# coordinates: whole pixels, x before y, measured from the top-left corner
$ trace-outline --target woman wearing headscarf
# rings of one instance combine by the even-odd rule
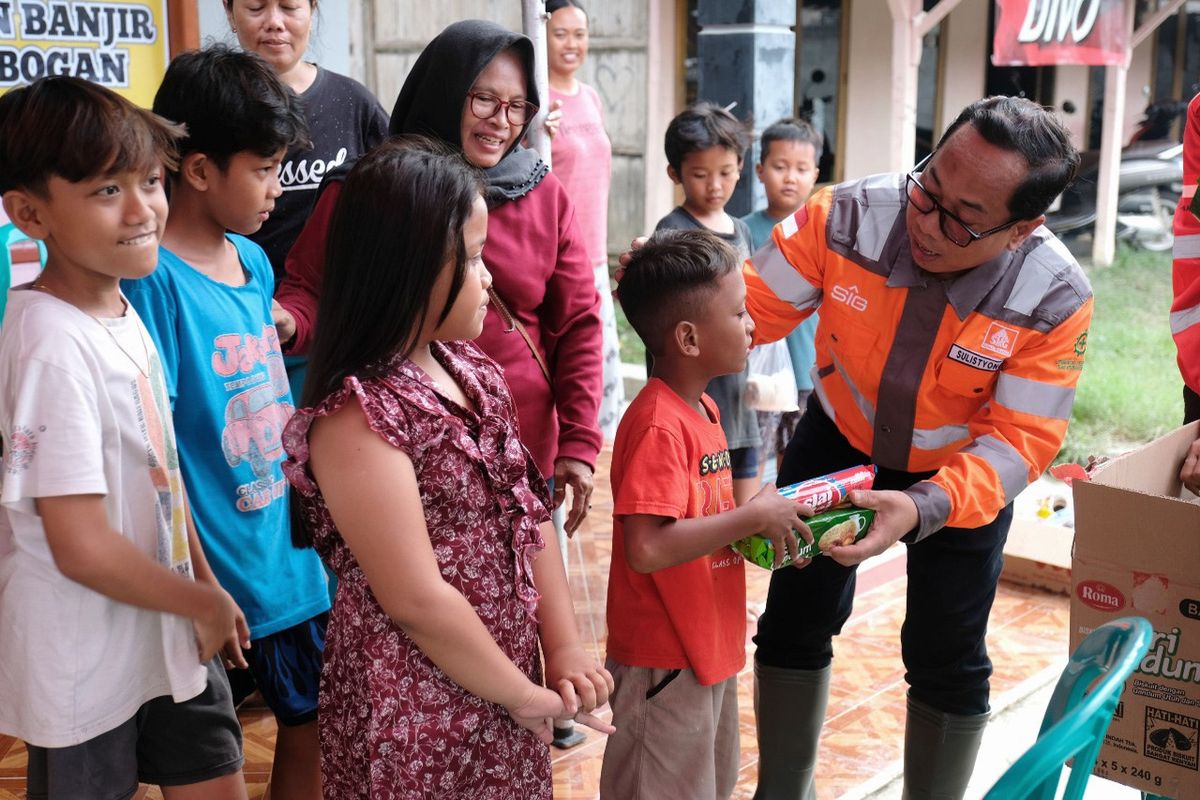
[[[521,438],[544,475],[552,476],[555,506],[563,502],[568,485],[573,492],[564,527],[572,533],[587,514],[596,457],[603,441],[597,423],[601,384],[602,340],[598,298],[589,256],[575,219],[575,211],[562,186],[535,152],[521,145],[541,102],[533,79],[533,47],[529,39],[485,20],[468,20],[452,24],[430,42],[418,58],[400,92],[388,125],[391,135],[420,134],[435,138],[460,151],[468,162],[485,173],[489,211],[488,237],[482,256],[493,277],[493,296],[482,333],[475,342],[504,368],[518,411]],[[345,173],[331,175],[287,260],[286,275],[276,298],[294,321],[295,335],[287,346],[291,353],[304,353],[310,343],[320,289],[328,227]]]

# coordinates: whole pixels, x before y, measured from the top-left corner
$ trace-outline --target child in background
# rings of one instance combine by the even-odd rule
[[[241,735],[224,672],[214,655],[223,648],[226,660],[243,664],[239,645],[249,640],[241,613],[213,577],[189,521],[160,361],[147,332],[120,292],[119,281],[153,271],[168,206],[162,187],[163,164],[173,165],[178,129],[94,83],[54,76],[8,92],[0,101],[0,186],[5,212],[24,233],[47,244],[48,261],[35,282],[12,290],[0,342],[0,420],[4,457],[0,505],[0,731],[27,742],[29,798],[132,798],[140,781],[163,786],[168,799],[186,785],[189,797],[244,799]]]
[[[658,221],[656,231],[671,229],[710,231],[732,245],[740,264],[752,253],[749,230],[741,220],[730,217],[724,209],[736,186],[750,138],[748,126],[723,109],[709,102],[700,102],[686,109],[672,120],[665,135],[665,148],[668,161],[668,176],[683,189],[684,203]],[[717,374],[705,390],[717,405],[730,452],[735,502],[741,506],[759,489],[757,450],[760,441],[756,413],[744,404],[748,371],[744,364],[740,372]]]
[[[561,558],[547,512],[551,501],[545,481],[518,437],[513,401],[499,366],[470,341],[482,332],[492,280],[481,258],[488,217],[481,172],[427,140],[392,139],[362,158],[347,176],[331,222],[327,264],[303,406],[286,428],[287,474],[299,498],[305,524],[295,531],[312,542],[339,578],[337,602],[330,621],[320,693],[321,762],[326,800],[407,797],[547,800],[553,795],[550,762],[551,718],[573,718],[608,733],[613,729],[586,714],[607,701],[613,678],[580,646]]]
[[[601,776],[601,798],[728,798],[736,783],[739,755],[737,676],[746,661],[746,595],[743,559],[727,546],[750,533],[761,533],[774,543],[778,566],[784,550],[796,558],[795,528],[806,532],[799,507],[768,486],[743,505],[734,507],[730,457],[717,406],[704,390],[714,377],[744,370],[754,325],[746,312],[740,257],[714,233],[694,231],[659,231],[634,253],[616,291],[626,316],[654,358],[652,376],[622,417],[613,452],[611,477],[614,505],[614,532],[607,607],[609,667],[616,681],[611,703],[616,731],[606,743]]]
[[[170,214],[159,253],[159,268],[146,278],[123,282],[123,288],[145,321],[162,355],[169,397],[175,409],[182,471],[194,498],[196,527],[217,575],[245,611],[253,639],[246,655],[253,684],[235,680],[244,697],[256,685],[279,724],[270,785],[275,800],[320,796],[316,717],[318,681],[329,598],[325,576],[317,555],[291,546],[287,484],[282,472],[282,429],[294,408],[271,311],[274,273],[263,250],[244,236],[255,231],[268,216],[279,193],[278,165],[287,148],[305,139],[305,128],[294,95],[259,56],[218,46],[174,58],[155,97],[154,111],[187,127],[178,168],[171,172]]]
[[[822,136],[806,121],[799,119],[781,119],[770,126],[762,133],[760,160],[756,167],[756,175],[763,185],[767,199],[767,207],[741,218],[750,231],[753,252],[767,243],[776,224],[795,213],[807,200],[819,176],[818,164],[823,150]],[[814,313],[785,338],[796,382],[798,410],[774,414],[759,411],[761,442],[759,470],[761,475],[767,457],[773,457],[778,466],[813,389],[811,371],[815,361],[814,339],[818,315]]]

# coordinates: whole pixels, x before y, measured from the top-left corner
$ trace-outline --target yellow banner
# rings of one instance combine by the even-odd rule
[[[101,83],[143,107],[150,107],[169,59],[165,0],[107,0],[101,3],[82,0],[0,0],[0,93],[48,75],[70,75]]]

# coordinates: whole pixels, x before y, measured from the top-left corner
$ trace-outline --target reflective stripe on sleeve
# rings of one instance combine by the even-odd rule
[[[976,456],[988,462],[998,474],[1005,493],[1005,504],[1012,501],[1016,496],[1028,483],[1028,466],[1017,450],[999,438],[992,436],[983,436],[973,442],[962,450],[963,454]]]
[[[1193,234],[1189,235],[1179,235],[1175,237],[1173,247],[1172,254],[1175,259],[1200,257],[1200,234]]]
[[[1177,335],[1200,322],[1200,305],[1184,309],[1170,313],[1170,324],[1172,335]]]
[[[969,437],[969,429],[967,425],[948,424],[937,428],[927,429],[916,428],[913,432],[912,447],[927,450],[937,450],[965,440]]]
[[[822,293],[810,284],[791,264],[775,244],[771,242],[765,245],[752,257],[751,262],[756,272],[779,299],[789,303],[799,310],[805,310],[817,306]]]
[[[1074,388],[1036,381],[1002,372],[998,378],[993,402],[1015,411],[1045,417],[1064,420],[1069,420],[1075,394]]]

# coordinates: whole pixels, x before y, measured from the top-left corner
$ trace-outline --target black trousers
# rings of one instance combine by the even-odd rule
[[[1200,418],[1200,396],[1185,384],[1183,388],[1184,410],[1184,417],[1183,424],[1187,424]]]
[[[989,680],[992,670],[984,639],[1003,561],[1002,552],[1012,518],[1011,502],[992,523],[974,529],[946,528],[906,547],[908,580],[906,614],[901,634],[901,652],[912,697],[940,711],[966,716],[989,711]],[[756,659],[766,666],[817,671],[830,664],[833,654],[832,637],[840,633],[852,610],[857,568],[845,568],[829,557],[819,557],[804,569],[782,568],[772,574],[766,609],[758,623]],[[778,480],[780,486],[871,461],[869,456],[853,448],[825,413],[814,394],[785,453]],[[873,488],[903,490],[933,473],[912,473],[880,468]]]

